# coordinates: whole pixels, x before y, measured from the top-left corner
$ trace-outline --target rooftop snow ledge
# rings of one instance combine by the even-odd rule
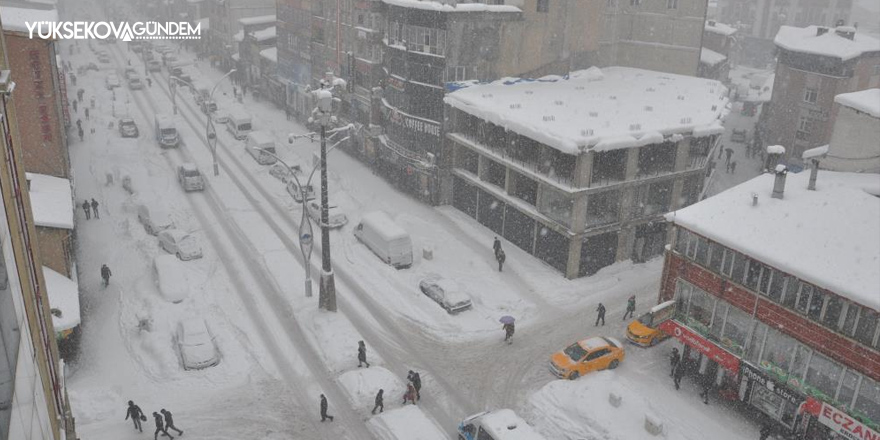
[[[874,88],[861,91],[836,95],[834,101],[842,105],[870,115],[875,118],[880,118],[880,88]]]
[[[856,32],[852,40],[846,38],[837,34],[835,28],[829,28],[823,35],[817,35],[817,26],[808,26],[803,28],[788,26],[781,26],[774,40],[775,45],[787,50],[791,51],[838,58],[844,61],[858,57],[868,52],[880,51],[880,40],[867,36],[862,33]]]
[[[439,1],[423,0],[381,0],[387,4],[401,7],[445,12],[523,12],[520,8],[514,6],[504,5],[489,5],[482,3],[468,3],[446,4]]]
[[[806,150],[801,157],[805,160],[812,159],[812,158],[825,156],[829,150],[829,145],[822,146]]]

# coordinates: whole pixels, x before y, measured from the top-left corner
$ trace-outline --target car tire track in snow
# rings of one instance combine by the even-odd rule
[[[248,249],[250,254],[256,254],[242,232],[224,210],[225,206],[221,202],[219,197],[208,182],[204,192],[204,197],[198,194],[191,194],[187,198],[193,207],[191,211],[211,241],[225,267],[229,278],[252,322],[256,324],[263,323],[267,316],[251,298],[244,296],[251,289],[241,280],[248,276],[265,292],[275,290],[274,286],[266,281],[268,274],[251,258],[236,258],[234,251],[230,250],[224,242],[228,242],[237,250]],[[291,386],[292,391],[297,394],[297,399],[292,399],[291,406],[299,408],[297,413],[303,415],[302,419],[309,420],[313,438],[334,439],[340,438],[338,434],[331,433],[320,427],[312,410],[308,410],[303,406],[304,402],[311,402],[317,398],[305,394],[306,386],[300,386],[301,378],[295,374],[297,370],[283,354],[285,352],[265,325],[254,325],[261,335],[261,341],[266,347],[278,372]],[[325,379],[326,373],[322,365],[312,359],[319,359],[299,331],[292,331],[287,321],[292,315],[287,305],[278,300],[272,301],[275,306],[281,305],[285,307],[273,307],[280,326],[288,330],[289,341],[297,353],[307,353],[303,360],[326,394],[338,402],[346,401],[339,390],[333,391],[336,386],[335,382]],[[149,94],[132,97],[144,117],[152,113],[144,108],[144,102],[157,114],[158,106]],[[185,160],[192,161],[184,151],[189,146],[180,146],[177,153]],[[174,163],[169,154],[163,154],[170,166],[171,174],[178,163]],[[205,210],[211,212],[218,221],[215,226],[204,214]],[[361,439],[365,438],[362,432],[358,435],[344,437]],[[365,431],[362,425],[349,423],[358,430]],[[335,431],[348,432],[341,423]],[[184,117],[193,130],[198,133],[191,121]],[[357,420],[356,415],[352,414],[348,419]],[[238,268],[247,268],[246,273]],[[119,48],[113,47],[118,54]],[[222,233],[217,233],[218,226]]]
[[[463,408],[468,408],[472,405],[433,368],[431,363],[417,355],[418,351],[402,335],[413,334],[416,329],[405,331],[394,323],[387,319],[379,319],[387,314],[354,279],[352,275],[337,268],[335,272],[337,276],[337,290],[341,291],[340,287],[347,287],[349,292],[355,293],[359,301],[385,330],[385,336],[381,336],[361,317],[355,314],[345,313],[355,328],[369,341],[376,351],[383,353],[398,353],[395,359],[383,354],[383,358],[398,365],[399,374],[405,377],[405,365],[419,365],[423,370],[428,372],[454,402],[449,402],[455,413],[460,413]],[[287,249],[304,266],[298,247],[289,237],[295,236],[298,225],[291,217],[289,211],[280,206],[276,198],[267,192],[263,187],[230,151],[224,140],[218,135],[218,162],[226,174],[248,200]],[[430,400],[421,402],[432,410],[432,414],[447,428],[455,426],[460,418],[450,416],[447,408],[434,407]],[[193,109],[189,101],[178,102],[178,108],[184,115],[184,119],[193,131],[199,134],[199,129],[193,121],[191,114],[201,115]],[[257,194],[262,195],[264,201],[257,200],[252,193],[231,169],[224,156],[230,160],[250,183]],[[283,231],[263,205],[269,205],[288,224],[290,231]],[[163,93],[170,96],[167,86],[167,81],[157,82]],[[284,303],[285,308],[290,308],[279,292],[274,292],[276,300]],[[316,280],[320,273],[320,264],[316,261],[313,265]],[[389,338],[393,339],[394,345],[383,342]],[[316,251],[320,253],[320,243],[315,243]],[[411,362],[403,362],[404,354]],[[203,139],[199,138],[203,146],[208,148]],[[188,117],[184,109],[191,113]],[[342,400],[334,399],[337,403]]]

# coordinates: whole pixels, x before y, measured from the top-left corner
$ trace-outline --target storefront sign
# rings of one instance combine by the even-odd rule
[[[706,356],[734,374],[739,374],[740,360],[732,354],[726,351],[674,320],[668,320],[660,324],[659,328],[668,334],[674,335],[677,339]]]
[[[782,398],[794,405],[799,405],[805,398],[793,392],[781,383],[778,383],[762,372],[758,369],[745,362],[741,362],[741,374],[745,377],[753,381],[758,383]]]
[[[813,400],[809,405],[805,405],[805,410],[817,417],[820,423],[828,427],[845,438],[853,440],[880,440],[880,433],[866,426],[835,407],[826,403]]]
[[[421,119],[415,118],[397,110],[392,107],[389,119],[392,123],[417,133],[426,134],[437,137],[440,137],[440,128],[439,124]]]

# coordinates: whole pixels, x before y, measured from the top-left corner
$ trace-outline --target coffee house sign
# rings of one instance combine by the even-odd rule
[[[440,138],[440,125],[437,123],[413,117],[402,112],[396,109],[391,109],[390,120],[393,124],[397,125],[411,131]]]

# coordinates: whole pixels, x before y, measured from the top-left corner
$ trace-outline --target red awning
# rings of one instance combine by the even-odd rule
[[[726,369],[738,375],[740,361],[738,357],[706,339],[687,327],[673,320],[668,320],[660,324],[659,328],[666,333],[674,336],[680,341],[701,353],[717,363]]]

